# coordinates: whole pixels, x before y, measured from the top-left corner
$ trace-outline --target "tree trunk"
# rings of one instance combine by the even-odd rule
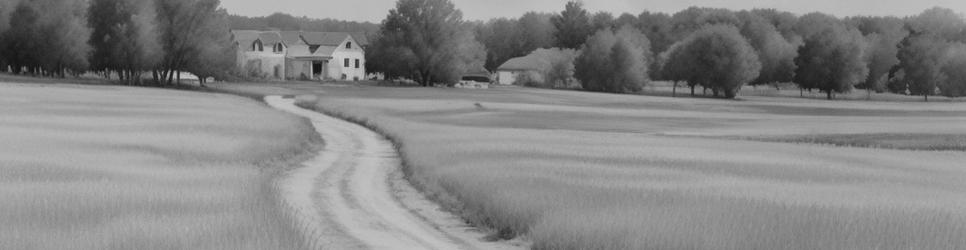
[[[675,81],[673,82],[672,93],[672,97],[676,97],[676,88],[678,84],[677,81]]]
[[[829,90],[825,92],[827,92],[827,98],[828,100],[832,100],[832,92],[833,91]]]
[[[174,70],[172,69],[167,69],[167,75],[166,77],[167,81],[167,85],[171,85],[173,84]]]
[[[924,94],[924,101],[927,102],[928,102],[928,94]]]
[[[176,83],[179,85],[181,85],[181,71],[177,71],[177,79]]]
[[[691,92],[690,90],[691,93],[689,94],[693,97],[695,94],[695,87],[696,86],[692,85],[690,87]]]

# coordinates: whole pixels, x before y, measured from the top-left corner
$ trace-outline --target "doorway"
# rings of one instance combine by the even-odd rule
[[[323,78],[321,77],[323,74],[323,63],[320,61],[313,61],[312,65],[312,69],[313,77],[316,78]]]

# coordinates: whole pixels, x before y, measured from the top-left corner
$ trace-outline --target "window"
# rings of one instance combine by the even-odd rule
[[[263,51],[264,49],[262,44],[261,41],[257,40],[254,43],[253,41],[252,50],[255,51]]]
[[[278,44],[276,44],[274,52],[284,52],[284,46],[280,43]]]
[[[348,68],[349,66],[350,68],[350,59],[346,58],[345,60],[344,58],[344,67]]]
[[[351,42],[347,42],[346,45],[346,49],[351,49],[351,44],[352,46]]]
[[[355,59],[355,67],[356,69],[360,68],[360,61],[359,59]]]

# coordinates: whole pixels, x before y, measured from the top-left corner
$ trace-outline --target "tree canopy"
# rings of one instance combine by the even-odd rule
[[[713,90],[715,96],[722,92],[726,98],[734,98],[743,85],[757,78],[762,67],[754,50],[747,40],[742,37],[738,29],[734,26],[725,24],[705,26],[671,47],[663,56],[663,76],[674,81],[686,81],[692,88],[691,93],[694,94],[694,86],[699,85]]]
[[[409,77],[424,86],[455,83],[468,69],[483,66],[486,56],[485,48],[477,41],[473,33],[465,29],[462,14],[450,0],[400,0],[384,21],[380,30],[367,55],[367,61],[382,61],[381,65],[375,64],[375,68],[386,73],[391,77],[396,76]]]
[[[556,29],[554,35],[557,41],[557,47],[573,49],[577,49],[581,47],[589,36],[594,32],[589,13],[583,7],[583,3],[579,1],[569,1],[566,5],[564,10],[560,14],[553,17],[552,22]]]
[[[92,32],[89,42],[93,49],[90,59],[91,69],[95,71],[110,72],[115,72],[127,83],[134,83],[140,80],[140,72],[151,69],[159,62],[160,52],[160,46],[155,23],[156,17],[153,2],[145,0],[93,0],[88,11],[88,23],[92,28]]]
[[[608,28],[599,31],[588,39],[580,55],[576,58],[575,65],[576,70],[575,77],[580,80],[583,88],[589,91],[593,91],[617,93],[638,92],[648,82],[647,68],[648,62],[646,57],[650,52],[647,37],[637,30],[628,26],[621,29],[616,33]]]
[[[799,50],[799,55],[795,61],[798,66],[795,76],[795,81],[802,89],[818,89],[827,93],[827,98],[832,99],[834,93],[841,93],[850,91],[853,85],[860,83],[865,80],[868,75],[868,68],[865,62],[864,57],[866,46],[864,38],[859,31],[845,26],[839,22],[824,17],[814,16],[817,18],[803,18],[803,22],[814,22],[822,27],[810,27],[804,40],[804,44]]]
[[[88,66],[87,57],[91,49],[87,42],[91,32],[86,23],[85,17],[87,6],[86,1],[76,0],[32,0],[19,2],[10,14],[9,27],[0,37],[0,53],[12,67],[15,73],[26,71],[34,75],[63,76],[68,73],[77,74],[87,70]]]

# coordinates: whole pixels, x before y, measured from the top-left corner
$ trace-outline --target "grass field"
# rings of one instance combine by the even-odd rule
[[[312,93],[320,96],[314,108],[364,122],[386,133],[401,144],[410,180],[441,202],[474,223],[491,226],[506,238],[521,234],[534,240],[534,249],[966,249],[966,152],[961,151],[966,131],[966,103],[913,103],[845,101],[746,96],[740,101],[617,95],[511,88],[480,90],[356,87],[322,87],[311,85],[222,85],[230,92],[286,94]]]
[[[274,110],[253,100],[229,95],[141,88],[47,84],[0,83],[0,209],[0,249],[298,249],[305,246],[291,218],[280,209],[274,191],[273,176],[310,155],[320,140],[307,122]]]

